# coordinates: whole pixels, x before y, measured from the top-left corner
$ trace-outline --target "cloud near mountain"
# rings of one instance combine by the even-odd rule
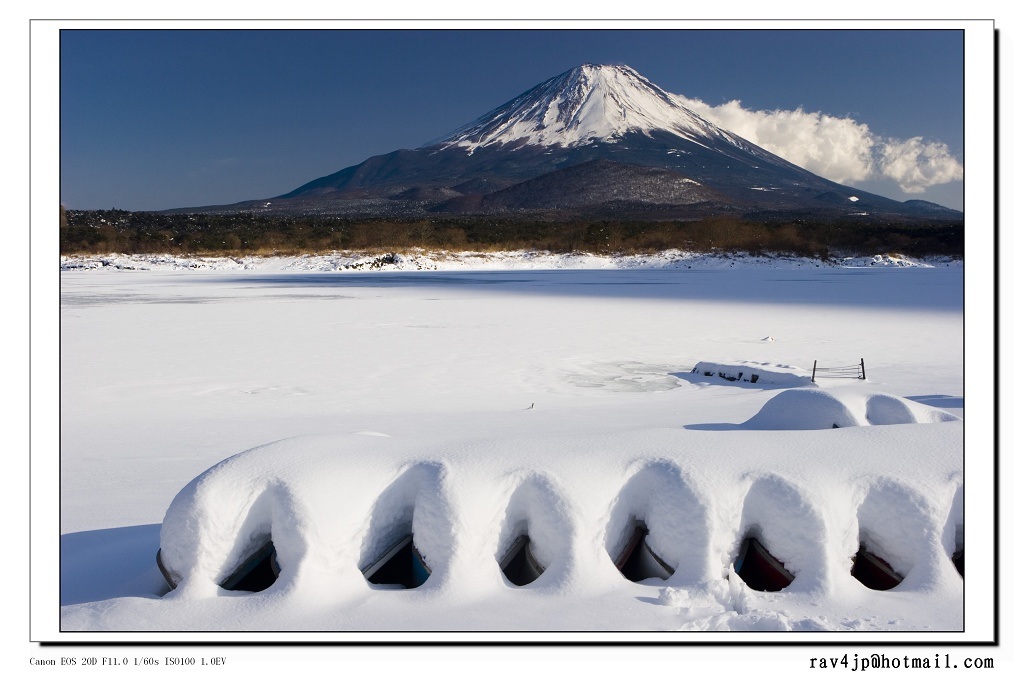
[[[916,137],[903,141],[891,139],[881,144],[881,156],[879,167],[883,175],[898,182],[902,190],[909,193],[919,193],[929,186],[963,179],[963,167],[950,153],[946,144],[932,141],[924,141],[922,137]]]
[[[867,125],[848,117],[837,117],[819,112],[808,112],[800,108],[793,110],[754,110],[745,108],[739,100],[733,100],[714,107],[698,99],[675,95],[685,106],[712,122],[810,171],[836,182],[844,183],[883,178],[894,180],[906,193],[920,193],[931,186],[963,179],[963,166],[953,155],[945,143],[925,140],[920,136],[902,140],[875,135]]]

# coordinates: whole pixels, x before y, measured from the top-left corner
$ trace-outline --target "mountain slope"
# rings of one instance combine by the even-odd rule
[[[579,208],[591,206],[615,207],[617,211],[627,207],[641,208],[659,205],[685,206],[708,202],[729,203],[728,197],[676,172],[666,169],[631,165],[605,159],[598,159],[554,171],[486,195],[455,198],[435,208],[440,212],[476,212],[489,213]]]
[[[959,212],[902,203],[833,183],[799,167],[706,120],[684,106],[680,98],[665,91],[629,67],[585,64],[548,80],[451,133],[416,149],[404,149],[378,156],[307,183],[272,200],[273,210],[346,214],[357,212],[404,214],[432,212],[542,211],[551,209],[596,210],[612,201],[619,205],[646,204],[691,206],[706,200],[705,213],[828,215],[957,219]],[[671,190],[672,183],[702,187],[707,196],[697,202],[694,193]],[[589,166],[575,176],[551,174],[596,161],[614,162]],[[543,182],[521,185],[550,174]],[[624,174],[633,179],[622,185]]]

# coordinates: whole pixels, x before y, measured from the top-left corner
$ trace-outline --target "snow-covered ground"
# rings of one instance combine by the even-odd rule
[[[338,271],[377,271],[552,269],[716,269],[757,268],[782,269],[876,267],[962,267],[962,261],[944,257],[917,259],[894,254],[834,258],[827,261],[782,255],[714,254],[687,252],[673,249],[651,254],[625,255],[598,255],[587,253],[552,253],[545,251],[488,251],[440,252],[415,249],[404,253],[371,254],[340,251],[326,254],[270,257],[256,256],[224,257],[197,257],[165,255],[129,255],[113,253],[99,256],[61,256],[61,271],[101,269],[146,270],[191,270]]]
[[[678,253],[625,262],[586,256],[487,256],[450,262],[426,253],[381,265],[402,271],[359,272],[346,257],[184,261],[168,258],[61,259],[60,627],[64,632],[265,630],[267,638],[420,640],[430,632],[501,633],[508,640],[536,640],[532,632],[612,632],[606,640],[716,640],[724,630],[787,632],[798,640],[828,632],[893,632],[943,641],[968,626],[964,595],[984,583],[983,520],[965,517],[965,444],[963,263],[884,259],[825,264],[812,261],[690,257]],[[431,573],[425,584],[404,592],[370,584],[360,572],[397,538],[410,532]],[[780,593],[754,591],[740,580],[733,567],[745,536],[756,535],[796,578]],[[649,526],[648,544],[675,572],[666,580],[628,581],[613,565],[637,520]],[[217,587],[255,544],[272,538],[281,574],[270,588],[255,594]],[[534,583],[516,588],[503,575],[497,561],[524,531],[545,571]],[[851,576],[851,559],[863,543],[905,579],[891,591],[871,591]],[[854,365],[863,358],[868,379],[808,378],[812,366]],[[701,362],[718,369],[759,370],[773,379],[755,383],[692,371]],[[949,557],[966,539],[977,582],[962,580]],[[154,559],[157,549],[179,586],[169,593]]]

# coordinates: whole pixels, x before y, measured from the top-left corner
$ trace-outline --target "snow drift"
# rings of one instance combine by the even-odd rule
[[[163,599],[182,608],[189,602],[207,602],[206,613],[237,606],[217,584],[262,542],[274,540],[281,574],[268,590],[247,597],[260,610],[293,600],[318,599],[321,613],[305,626],[346,629],[372,628],[383,611],[419,630],[435,617],[433,628],[529,628],[537,626],[529,608],[482,619],[451,612],[445,604],[470,599],[497,607],[523,590],[543,594],[555,603],[583,605],[600,594],[619,593],[626,603],[636,588],[671,589],[675,610],[650,613],[655,627],[693,625],[695,613],[799,611],[813,601],[823,629],[865,615],[865,601],[931,627],[957,629],[961,585],[944,532],[957,503],[957,450],[960,421],[927,424],[924,430],[866,429],[857,466],[827,453],[828,430],[793,441],[794,450],[815,449],[817,457],[775,453],[767,465],[755,455],[725,455],[748,448],[745,432],[705,434],[684,429],[645,431],[599,439],[556,434],[445,443],[458,454],[436,459],[413,438],[351,436],[295,438],[245,452],[218,464],[186,486],[167,509],[160,540],[162,559],[181,582]],[[368,582],[361,569],[401,536],[410,534],[430,569],[429,579],[408,594],[423,593],[414,601]],[[732,570],[744,538],[755,537],[796,577],[780,596],[757,595]],[[612,564],[637,520],[649,527],[648,546],[670,567],[671,575],[634,586]],[[854,555],[863,544],[906,577],[892,592],[904,594],[900,601],[872,601],[851,574]],[[514,539],[527,533],[543,572],[529,584],[517,587],[503,576],[498,562]],[[631,629],[623,611],[613,608],[599,618],[562,613],[541,628]],[[929,451],[928,474],[893,455],[911,435],[917,452]],[[266,610],[242,628],[291,628]],[[219,629],[222,615],[187,626]],[[526,453],[530,452],[561,452],[557,460]],[[781,394],[817,395],[820,391],[792,390]],[[701,462],[710,457],[717,462],[713,470]],[[350,605],[374,602],[370,611]]]
[[[770,399],[755,416],[743,423],[742,427],[754,430],[798,430],[840,428],[855,426],[930,423],[958,420],[952,414],[892,395],[854,391],[810,389],[793,389],[784,391]]]

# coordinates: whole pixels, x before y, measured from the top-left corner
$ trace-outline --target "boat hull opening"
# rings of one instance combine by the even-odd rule
[[[502,571],[507,579],[515,586],[524,586],[533,582],[544,572],[545,568],[536,558],[531,548],[531,542],[528,535],[520,535],[512,544],[499,563]]]
[[[896,572],[887,561],[868,551],[862,544],[854,557],[851,573],[855,578],[867,587],[874,590],[890,590],[902,582],[903,576]]]
[[[964,575],[964,549],[960,548],[952,554],[952,561],[958,572],[963,579]]]
[[[635,521],[634,529],[623,550],[615,560],[615,565],[624,576],[631,581],[638,582],[653,578],[667,579],[674,573],[674,569],[652,550],[646,541],[649,531],[644,521]]]
[[[795,577],[792,573],[788,571],[783,563],[773,556],[757,538],[749,536],[742,543],[738,557],[734,565],[734,569],[738,576],[751,588],[755,590],[769,592],[780,591],[790,585]]]
[[[415,546],[413,540],[413,534],[405,536],[391,546],[372,563],[360,569],[364,576],[370,583],[384,586],[389,585],[396,585],[406,589],[412,589],[421,586],[431,574],[430,569]]]

